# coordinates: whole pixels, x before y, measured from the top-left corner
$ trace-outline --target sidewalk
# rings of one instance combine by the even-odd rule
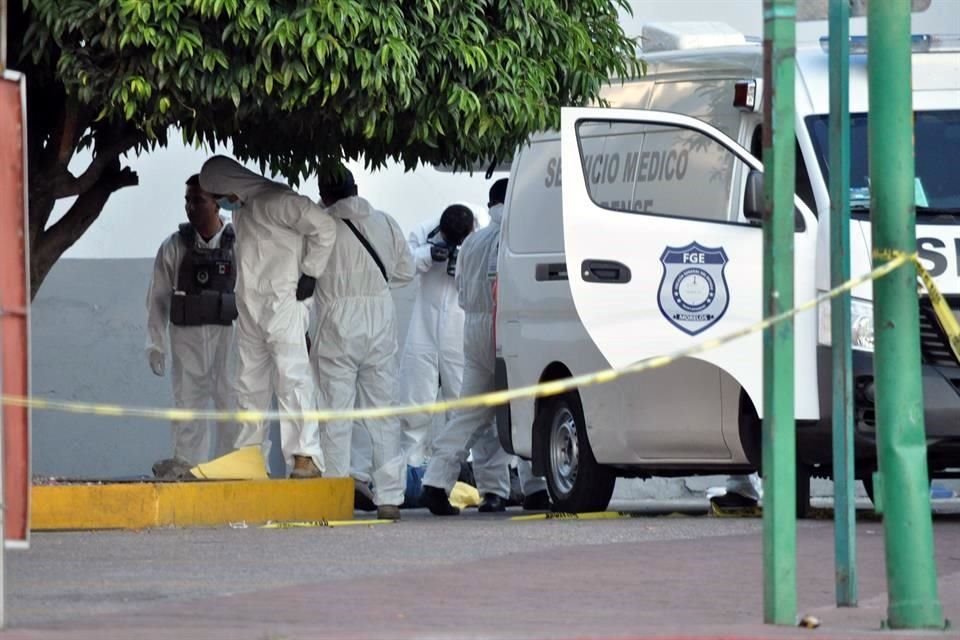
[[[762,553],[760,534],[693,539],[569,546],[379,576],[359,577],[155,607],[134,613],[85,618],[74,623],[15,630],[0,635],[4,639],[117,639],[192,638],[270,640],[302,638],[774,638],[884,638],[917,637],[960,638],[960,625],[945,633],[910,634],[879,631],[886,607],[882,525],[878,521],[858,524],[860,608],[841,610],[834,609],[832,522],[825,521],[803,526],[798,531],[799,614],[819,617],[823,624],[818,630],[762,626]],[[953,516],[935,524],[941,602],[947,615],[960,624],[960,520]],[[357,561],[390,563],[390,548],[371,547],[370,552],[383,554]],[[644,527],[644,519],[631,520]]]

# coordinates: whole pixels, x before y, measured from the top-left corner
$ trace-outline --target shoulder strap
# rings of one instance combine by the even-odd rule
[[[353,233],[364,247],[375,262],[379,269],[385,281],[389,284],[389,279],[387,275],[386,270],[382,261],[373,247],[369,242],[351,221],[347,219],[343,219],[343,221]]]
[[[181,223],[178,229],[178,233],[180,238],[188,249],[194,249],[196,246],[196,231],[191,223]]]
[[[226,223],[226,224],[222,232],[220,243],[220,249],[229,251],[233,249],[235,242],[235,232],[231,223]]]

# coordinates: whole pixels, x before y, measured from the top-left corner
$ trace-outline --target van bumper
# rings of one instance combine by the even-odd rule
[[[503,449],[509,454],[515,454],[512,439],[512,426],[510,404],[506,403],[497,406],[495,411],[498,439]],[[495,390],[508,390],[507,370],[504,358],[497,357],[495,363]]]
[[[928,454],[931,470],[960,465],[960,367],[924,365],[921,368],[924,408],[924,419],[928,443]],[[797,427],[797,444],[799,457],[806,463],[830,466],[832,462],[832,426],[833,368],[831,347],[818,346],[817,359],[818,371],[829,373],[818,376],[820,420],[814,423],[800,423]],[[852,363],[854,398],[854,455],[857,460],[876,466],[876,419],[873,386],[874,377],[872,353],[853,350]]]

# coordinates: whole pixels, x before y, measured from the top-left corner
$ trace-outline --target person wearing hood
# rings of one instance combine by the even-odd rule
[[[200,410],[207,409],[212,399],[215,410],[228,411],[235,409],[233,382],[234,319],[238,316],[234,299],[235,274],[234,263],[234,229],[220,215],[215,198],[200,187],[199,176],[195,173],[186,181],[185,208],[188,221],[162,243],[157,254],[147,296],[147,357],[151,369],[156,376],[165,375],[168,331],[174,401],[176,408]],[[234,422],[219,422],[212,434],[207,420],[189,420],[172,423],[173,457],[156,463],[153,469],[156,476],[162,478],[176,478],[190,468],[210,459],[212,439],[214,458],[228,453],[233,449],[237,426]]]
[[[464,366],[463,341],[464,312],[457,303],[457,291],[454,279],[458,251],[465,238],[476,229],[477,217],[468,205],[454,204],[447,207],[440,216],[418,226],[410,235],[408,241],[419,277],[419,286],[413,307],[401,359],[396,401],[400,406],[430,403],[439,399],[453,399],[459,396]],[[415,414],[401,417],[404,450],[412,467],[421,467],[432,453],[433,417],[428,414]]]
[[[344,166],[320,181],[319,194],[327,212],[337,223],[337,238],[327,267],[318,279],[314,300],[317,324],[310,356],[318,379],[320,406],[334,410],[390,406],[396,382],[398,349],[395,307],[390,288],[408,284],[415,275],[413,258],[398,224],[391,216],[372,207],[368,201],[360,196],[353,176]],[[405,459],[402,454],[400,426],[397,418],[359,421],[340,420],[327,423],[322,436],[328,477],[350,477],[352,432],[355,426],[365,430],[372,445],[373,495],[379,518],[396,520],[400,518],[399,505],[403,502],[406,471]]]
[[[448,497],[458,478],[462,463],[471,451],[473,456],[473,472],[482,500],[478,510],[482,512],[503,512],[510,494],[510,457],[500,446],[495,425],[495,409],[491,407],[475,407],[456,411],[433,442],[433,451],[424,478],[420,502],[436,515],[457,515],[460,510],[450,504]],[[459,303],[465,313],[463,348],[465,359],[461,397],[469,397],[495,390],[494,372],[495,360],[493,337],[493,283],[496,273],[502,211],[508,183],[507,179],[499,179],[491,188],[489,194],[490,225],[466,237],[459,253],[456,276]]]
[[[205,162],[200,173],[200,183],[204,190],[217,195],[220,207],[232,211],[236,235],[237,282],[236,286],[238,371],[237,376],[237,399],[240,410],[267,411],[275,394],[279,411],[286,413],[303,413],[316,408],[316,388],[304,338],[309,320],[309,308],[302,300],[312,296],[314,280],[324,272],[336,238],[336,223],[324,208],[284,184],[275,182],[253,172],[226,156],[214,156]],[[280,420],[281,444],[285,460],[294,478],[319,477],[325,468],[317,420],[297,419]],[[268,426],[263,421],[244,423],[235,446],[260,446],[267,452]]]

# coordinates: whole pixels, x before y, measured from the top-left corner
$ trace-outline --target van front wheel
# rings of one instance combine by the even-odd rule
[[[605,510],[611,498],[616,478],[614,473],[596,462],[588,441],[582,409],[578,398],[574,395],[565,395],[548,399],[542,407],[538,417],[545,447],[546,478],[553,505],[554,511],[575,513]]]

